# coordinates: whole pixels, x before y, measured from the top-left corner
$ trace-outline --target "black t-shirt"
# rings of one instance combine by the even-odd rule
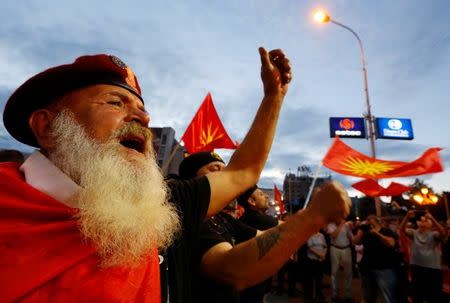
[[[214,246],[220,243],[227,242],[233,246],[246,241],[256,236],[257,230],[244,224],[226,213],[222,212],[206,221],[201,228],[200,236],[198,245],[195,251],[194,262],[196,271],[193,272],[193,302],[199,302],[230,303],[239,302],[239,293],[230,286],[217,282],[207,277],[202,276],[198,271],[201,259],[204,253]]]
[[[177,206],[182,222],[182,228],[181,233],[163,256],[165,260],[160,266],[161,275],[162,297],[162,302],[179,303],[189,303],[190,302],[192,288],[190,282],[190,277],[192,270],[191,265],[191,261],[193,250],[197,242],[201,226],[206,216],[209,205],[210,195],[210,188],[208,180],[205,176],[189,180],[170,180],[167,182],[170,192],[170,202]],[[169,300],[167,300],[167,288],[168,286]]]
[[[246,224],[259,230],[265,230],[269,229],[278,225],[278,220],[275,218],[271,216],[267,215],[251,209],[246,209],[244,214],[239,220]]]
[[[385,228],[381,228],[379,232],[385,236],[391,237],[395,239],[396,243],[395,247],[389,247],[384,244],[378,236],[373,234],[369,232],[365,232],[362,239],[362,243],[364,248],[363,255],[360,265],[362,271],[376,269],[387,269],[396,267],[399,263],[398,244],[398,237],[396,233],[389,229]]]
[[[246,209],[244,214],[239,220],[246,224],[255,228],[259,230],[265,230],[269,229],[278,225],[278,220],[273,217],[259,212],[255,210],[250,209]],[[262,302],[265,293],[270,286],[272,280],[270,279],[265,281],[244,290],[240,294],[240,299],[242,303],[249,302],[255,302],[259,301]]]

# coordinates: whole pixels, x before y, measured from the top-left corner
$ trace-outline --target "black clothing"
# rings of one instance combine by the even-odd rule
[[[259,230],[265,230],[269,229],[278,225],[278,220],[273,217],[248,208],[246,208],[245,213],[239,220],[250,226],[255,228]],[[264,295],[270,288],[272,278],[269,279],[242,291],[240,297],[242,303],[262,302]]]
[[[278,225],[278,220],[275,218],[271,216],[264,214],[262,214],[257,211],[250,209],[246,209],[244,214],[239,220],[250,226],[251,226],[259,230],[266,230]]]
[[[398,235],[390,229],[384,228],[382,227],[379,232],[381,234],[385,236],[391,237],[395,239],[396,245],[394,248],[386,246],[377,235],[373,234],[370,232],[364,232],[362,239],[362,243],[364,248],[364,252],[360,264],[360,269],[363,273],[368,270],[396,268],[400,262],[400,256],[398,250]]]
[[[304,269],[305,271],[302,276],[303,288],[305,296],[306,297],[311,300],[316,299],[314,300],[319,301],[319,299],[323,299],[322,288],[322,283],[324,271],[324,261],[314,260],[307,257],[304,264]]]
[[[413,297],[413,303],[419,303],[426,302],[435,303],[444,302],[443,299],[442,289],[443,281],[442,273],[440,269],[428,268],[420,266],[415,265],[411,265],[411,282]]]
[[[169,180],[167,183],[170,191],[170,195],[169,199],[178,209],[182,224],[182,228],[181,233],[163,256],[165,260],[160,266],[161,276],[162,298],[162,302],[181,303],[187,303],[191,302],[191,282],[190,275],[192,270],[191,265],[191,260],[194,248],[200,232],[200,228],[206,216],[209,205],[210,195],[210,188],[208,180],[205,176],[186,181],[182,180]],[[167,301],[167,285],[169,285],[169,301]]]
[[[195,272],[192,283],[193,285],[193,302],[218,303],[222,302],[227,303],[239,302],[239,293],[230,286],[213,280],[207,277],[202,276],[199,270],[202,256],[211,248],[219,243],[228,242],[233,246],[246,241],[256,236],[257,230],[246,225],[226,213],[221,212],[204,223],[201,228],[198,246],[195,250],[194,260]]]

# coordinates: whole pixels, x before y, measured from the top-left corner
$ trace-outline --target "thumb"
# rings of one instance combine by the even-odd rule
[[[264,66],[269,66],[270,64],[270,60],[268,52],[262,47],[259,47],[259,51],[261,59],[261,64]]]

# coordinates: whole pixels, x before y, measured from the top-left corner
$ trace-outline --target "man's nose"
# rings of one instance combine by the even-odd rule
[[[150,117],[148,113],[144,110],[139,108],[130,108],[128,116],[127,122],[131,122],[133,121],[137,122],[143,126],[146,127],[148,126],[150,121]]]

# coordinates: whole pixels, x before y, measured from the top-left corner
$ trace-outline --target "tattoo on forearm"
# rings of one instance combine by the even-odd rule
[[[274,230],[267,232],[260,236],[256,238],[257,244],[259,251],[259,255],[258,260],[262,259],[267,253],[277,242],[280,237],[280,231],[278,228]]]

